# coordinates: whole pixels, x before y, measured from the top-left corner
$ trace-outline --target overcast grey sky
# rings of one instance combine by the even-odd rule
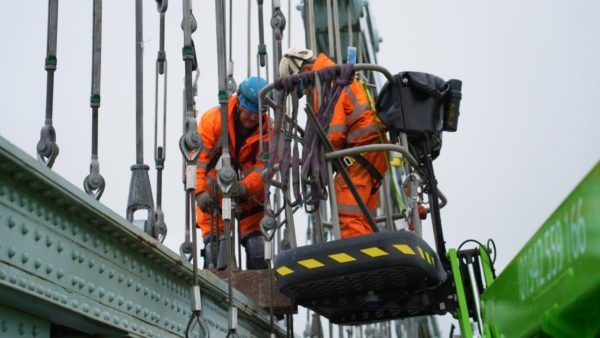
[[[429,72],[447,78],[463,79],[463,98],[458,132],[445,135],[441,156],[434,163],[440,186],[450,201],[442,212],[447,247],[455,247],[468,237],[483,241],[493,237],[498,248],[497,268],[503,269],[528,239],[600,158],[598,91],[600,87],[600,41],[599,2],[590,0],[562,1],[392,1],[370,0],[377,30],[383,39],[379,56],[380,64],[394,73],[406,70]],[[135,161],[134,1],[104,0],[104,11],[99,153],[101,173],[108,183],[101,202],[124,215],[127,201],[131,166]],[[0,12],[0,61],[3,79],[0,83],[0,134],[33,156],[44,120],[46,75],[43,65],[46,51],[47,1],[8,1]],[[54,122],[61,152],[53,169],[80,188],[89,171],[91,136],[91,109],[89,105],[91,66],[92,1],[62,0],[59,11],[58,64],[55,86]],[[184,215],[180,157],[177,141],[181,134],[182,61],[181,1],[170,1],[167,17],[167,56],[169,64],[169,97],[167,159],[164,182],[164,210],[169,233],[165,243],[176,252],[183,238]],[[197,106],[201,112],[217,104],[217,93],[214,2],[193,1],[193,8],[199,27],[194,35],[201,74]],[[144,1],[145,60],[145,163],[153,167],[154,69],[158,38],[158,17],[154,1]],[[234,45],[235,77],[239,84],[246,76],[246,1],[234,0]],[[292,46],[304,46],[299,13],[294,8],[292,12]],[[270,1],[265,1],[265,24],[270,33]],[[256,55],[257,35],[254,26],[251,45],[252,55]],[[425,225],[425,238],[432,243],[431,226]],[[256,2],[252,1],[252,21],[256,24]],[[288,1],[282,2],[286,17]],[[151,180],[154,186],[156,176],[152,170]],[[299,322],[295,332],[302,333]]]

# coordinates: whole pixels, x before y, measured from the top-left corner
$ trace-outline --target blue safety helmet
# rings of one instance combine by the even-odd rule
[[[263,89],[267,85],[266,81],[262,78],[253,76],[244,80],[239,86],[237,92],[239,102],[242,106],[244,108],[254,113],[258,113],[258,107],[259,91]],[[262,99],[261,106],[264,111],[267,107],[266,101]]]

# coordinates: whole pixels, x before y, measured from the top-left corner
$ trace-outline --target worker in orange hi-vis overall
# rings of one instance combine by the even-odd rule
[[[336,103],[328,131],[328,137],[335,150],[377,143],[388,143],[387,139],[384,134],[384,127],[371,108],[368,96],[360,82],[355,79],[351,84],[345,87]],[[371,216],[375,219],[378,202],[378,189],[387,169],[386,156],[384,152],[369,152],[356,156],[343,158],[346,169],[360,196],[365,203]],[[369,234],[373,231],[367,219],[363,214],[349,188],[341,175],[336,175],[334,182],[338,209],[341,234],[342,238],[349,238]],[[286,76],[305,71],[315,71],[330,66],[335,66],[334,62],[321,52],[315,59],[311,50],[290,48],[284,55],[279,66],[280,76]]]
[[[264,191],[264,185],[261,174],[265,166],[259,153],[260,145],[258,97],[259,89],[266,87],[266,82],[263,78],[251,77],[241,83],[236,94],[232,95],[228,103],[228,120],[229,148],[232,164],[235,170],[240,172],[239,180],[229,190],[231,196],[237,198],[240,206],[239,222],[241,234],[241,240],[246,252],[248,269],[261,269],[267,267],[264,257],[264,240],[260,231],[260,220],[264,217],[263,204],[265,198]],[[210,246],[211,236],[216,236],[211,230],[211,215],[213,211],[221,202],[221,193],[216,196],[210,194],[210,180],[216,184],[216,164],[221,155],[221,134],[222,128],[220,107],[214,107],[203,114],[198,125],[198,130],[204,146],[197,163],[197,182],[196,191],[197,213],[197,224],[201,229],[205,244],[204,257],[204,266],[208,268],[208,263],[213,259],[212,254],[217,249]],[[267,147],[268,133],[268,123],[263,123],[263,144]],[[218,233],[222,235],[224,231],[222,220],[218,215]],[[260,109],[263,116],[263,121],[267,121],[266,104]]]

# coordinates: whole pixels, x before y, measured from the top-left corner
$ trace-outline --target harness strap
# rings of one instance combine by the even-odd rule
[[[359,154],[355,154],[357,155],[353,155],[354,159],[364,168],[368,171],[371,176],[376,180],[376,185],[372,188],[371,193],[371,195],[375,194],[381,185],[383,178],[382,176],[376,168],[367,160],[361,155]]]

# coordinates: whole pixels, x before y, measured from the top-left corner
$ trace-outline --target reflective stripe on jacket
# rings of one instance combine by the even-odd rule
[[[377,126],[378,123],[376,117],[371,109],[367,95],[359,81],[355,79],[352,83],[344,88],[335,106],[332,118],[329,127],[328,136],[333,145],[336,150],[349,147],[374,143],[380,143],[378,129],[384,132],[382,125]],[[335,63],[321,52],[313,64],[312,70],[314,71],[331,66],[335,66]]]

